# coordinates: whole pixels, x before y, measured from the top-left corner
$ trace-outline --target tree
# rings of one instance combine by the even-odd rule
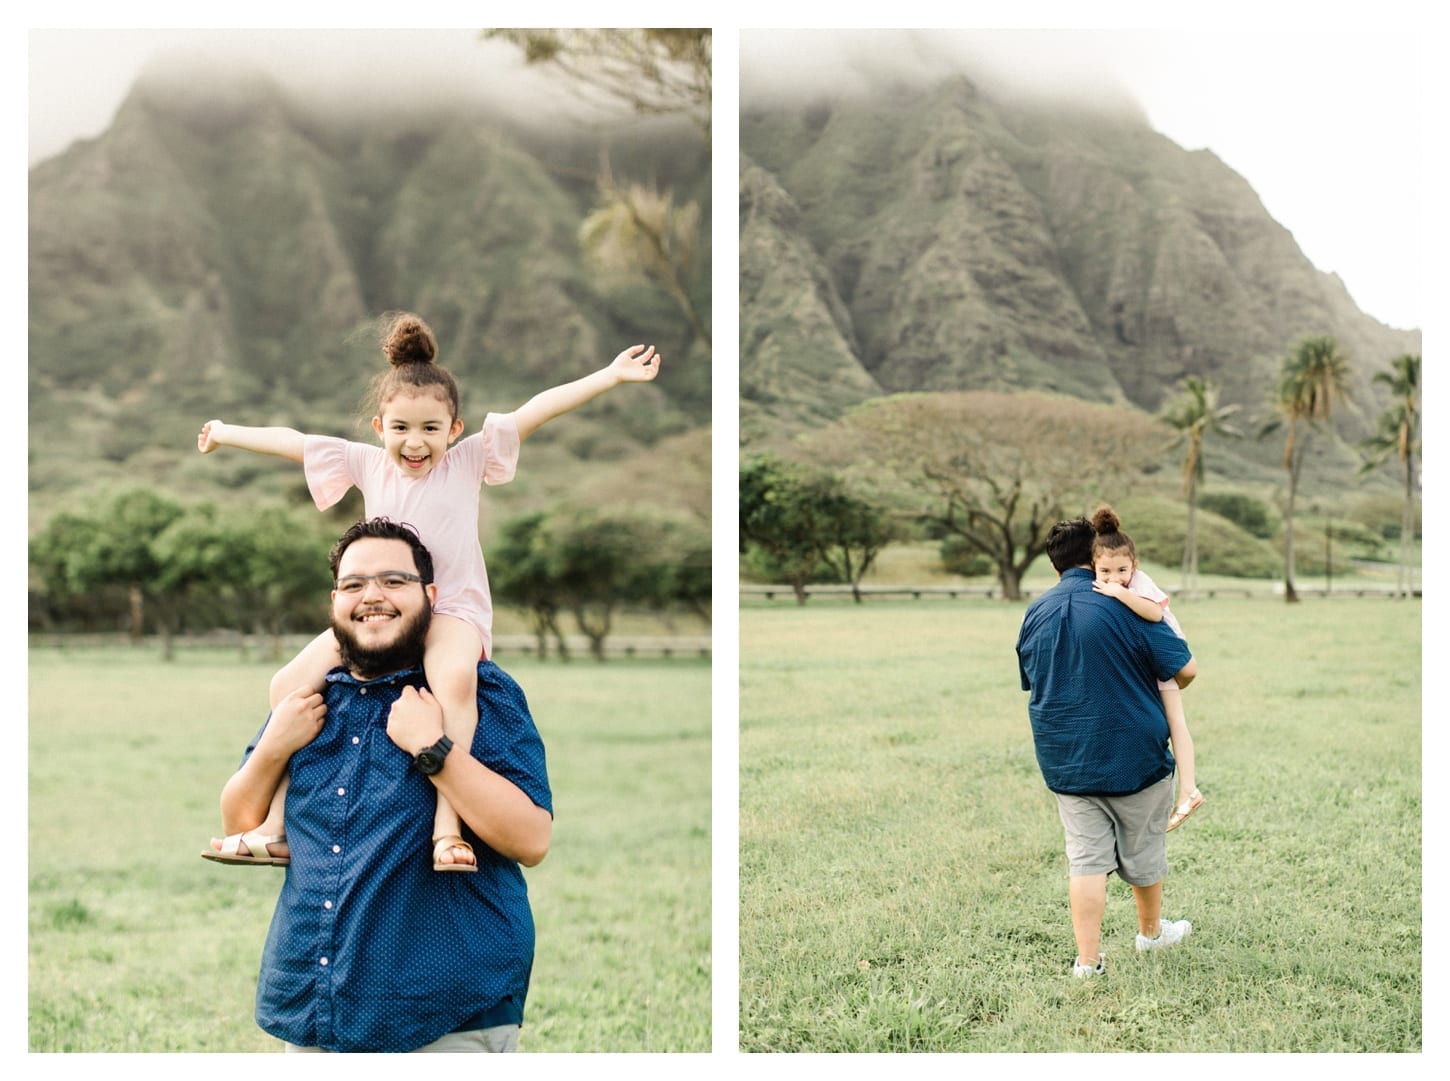
[[[501,600],[523,609],[536,642],[536,655],[542,659],[547,655],[547,638],[552,634],[559,657],[568,660],[568,649],[557,619],[562,609],[559,591],[554,581],[545,528],[547,517],[542,511],[509,520],[503,527],[488,557],[491,590]]]
[[[1219,406],[1220,387],[1197,376],[1189,376],[1182,382],[1183,394],[1165,408],[1162,415],[1164,421],[1180,433],[1179,443],[1187,443],[1183,469],[1183,491],[1187,499],[1188,514],[1182,568],[1182,587],[1191,597],[1197,588],[1198,562],[1196,523],[1199,489],[1204,477],[1203,441],[1208,434],[1216,433],[1239,438],[1243,434],[1226,422],[1239,408],[1238,404]]]
[[[602,273],[624,279],[639,277],[660,287],[678,306],[698,338],[710,349],[710,332],[703,315],[687,289],[699,229],[700,207],[694,202],[675,207],[672,193],[640,184],[618,185],[604,166],[599,183],[601,202],[583,221],[579,231],[580,246],[586,256]]]
[[[1285,598],[1290,604],[1299,600],[1294,585],[1295,558],[1294,539],[1294,516],[1295,502],[1309,431],[1331,415],[1334,403],[1348,398],[1348,368],[1346,360],[1335,340],[1328,336],[1312,336],[1299,340],[1284,361],[1272,404],[1281,416],[1265,428],[1265,433],[1275,430],[1281,422],[1287,423],[1283,465],[1288,475],[1288,490],[1284,519],[1285,541]]]
[[[835,476],[821,476],[815,482],[821,530],[817,538],[817,548],[821,562],[838,581],[851,585],[853,598],[858,604],[862,601],[860,582],[882,549],[900,535],[897,526],[882,507],[846,492],[842,478]]]
[[[579,89],[598,94],[641,115],[683,115],[691,119],[707,144],[710,140],[712,67],[712,36],[710,28],[644,29],[619,28],[587,29],[527,28],[497,28],[484,31],[483,38],[505,40],[522,49],[527,64],[553,66]]]
[[[1006,599],[1021,599],[1021,576],[1044,550],[1048,532],[1057,521],[1080,512],[1143,470],[1156,468],[1168,441],[1166,430],[1152,418],[1133,410],[1101,406],[1046,394],[976,391],[899,395],[870,401],[852,411],[821,443],[821,451],[841,461],[848,451],[856,464],[850,468],[879,487],[882,506],[900,505],[905,513],[934,527],[938,533],[955,535],[993,562]]]
[[[121,493],[106,507],[91,515],[58,515],[50,541],[60,546],[46,557],[47,573],[60,579],[65,589],[73,593],[87,593],[116,586],[126,591],[129,603],[131,639],[134,645],[142,639],[147,601],[161,600],[161,563],[155,549],[155,539],[184,512],[180,505],[147,490],[137,489]]]
[[[854,600],[861,602],[860,581],[882,548],[896,536],[896,528],[882,507],[848,492],[842,477],[763,453],[742,467],[740,475],[740,544],[742,553],[754,544],[768,556],[783,579],[792,586],[799,604],[806,603],[805,584],[823,578],[852,585]]]
[[[710,144],[712,35],[710,28],[660,29],[627,29],[492,28],[483,32],[484,38],[505,40],[522,49],[526,63],[552,66],[577,88],[625,105],[639,115],[685,115],[693,121],[707,148]],[[672,192],[640,184],[620,184],[614,180],[606,158],[599,180],[599,203],[582,224],[579,235],[583,252],[598,268],[622,278],[638,277],[659,287],[681,308],[694,334],[710,349],[711,338],[707,319],[687,287],[698,243],[700,208],[694,201],[676,206]]]
[[[660,533],[651,523],[634,516],[585,510],[575,512],[559,511],[544,522],[541,540],[545,549],[549,577],[563,606],[573,614],[579,631],[589,640],[591,654],[599,661],[605,661],[604,643],[612,628],[614,615],[627,602],[648,604],[653,594],[652,577],[657,567]]]
[[[1375,373],[1374,382],[1386,385],[1392,394],[1391,404],[1379,418],[1376,433],[1358,445],[1366,459],[1362,473],[1377,468],[1394,456],[1404,470],[1405,484],[1400,531],[1400,544],[1397,594],[1408,597],[1412,594],[1410,544],[1415,531],[1415,461],[1420,449],[1420,378],[1421,356],[1417,354],[1404,354],[1391,361],[1391,371]]]

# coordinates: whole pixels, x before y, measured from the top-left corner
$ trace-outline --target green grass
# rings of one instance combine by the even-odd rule
[[[1138,956],[1131,891],[1114,877],[1103,934],[1109,978],[1075,982],[1067,976],[1073,952],[1061,827],[1036,765],[1013,648],[1023,606],[989,601],[748,602],[741,611],[740,792],[740,1047],[748,1051],[1235,1051],[1417,1051],[1421,1049],[1420,605],[1416,602],[1343,598],[1288,605],[1268,599],[1184,601],[1176,606],[1200,665],[1200,678],[1184,695],[1207,806],[1170,838],[1165,914],[1193,919],[1194,935],[1182,949]]]
[[[283,872],[223,867],[196,856],[220,825],[216,797],[262,717],[271,665],[241,663],[234,651],[184,650],[168,665],[154,651],[113,649],[30,651],[29,798],[29,1047],[31,1051],[278,1051],[281,1045],[252,1021],[261,948]],[[511,657],[505,665],[524,687],[547,747],[556,818],[553,847],[542,865],[526,872],[537,926],[537,951],[521,1049],[527,1051],[701,1051],[710,1049],[710,668],[700,661],[540,663]]]

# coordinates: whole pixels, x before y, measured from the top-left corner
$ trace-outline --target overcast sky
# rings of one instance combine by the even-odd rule
[[[1188,149],[1209,148],[1247,180],[1275,219],[1289,230],[1318,269],[1338,273],[1362,310],[1395,327],[1421,327],[1421,90],[1418,77],[1418,42],[1408,33],[1109,31],[855,31],[749,31],[741,36],[741,94],[764,80],[817,87],[863,64],[889,66],[892,57],[908,57],[913,70],[934,69],[922,49],[959,50],[994,68],[998,75],[1078,96],[1114,91],[1138,101],[1152,127]]]
[[[1315,266],[1339,274],[1360,307],[1384,322],[1400,327],[1422,326],[1420,142],[1423,118],[1417,37],[1409,32],[1040,30],[1032,31],[931,31],[936,45],[954,40],[1008,67],[1016,77],[1089,88],[1115,82],[1142,105],[1153,127],[1188,149],[1208,147],[1249,181],[1273,217],[1290,230]],[[320,88],[345,86],[354,100],[426,93],[441,86],[494,98],[508,90],[537,109],[558,108],[557,83],[540,72],[525,70],[511,46],[479,42],[475,30],[31,30],[29,37],[29,156],[31,163],[105,129],[144,63],[181,47],[234,52],[298,82]],[[742,86],[766,72],[813,80],[834,77],[846,41],[884,60],[901,49],[906,35],[893,30],[745,31],[739,40]]]

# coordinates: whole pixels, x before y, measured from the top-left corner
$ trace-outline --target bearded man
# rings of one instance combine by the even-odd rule
[[[515,1051],[533,959],[534,927],[522,871],[544,859],[552,836],[552,807],[543,745],[518,685],[491,661],[478,664],[479,720],[471,747],[455,747],[444,733],[441,707],[427,689],[421,660],[436,588],[430,555],[411,527],[373,518],[350,527],[332,550],[331,620],[344,664],[329,673],[323,695],[300,691],[281,701],[255,737],[220,797],[224,831],[233,835],[258,828],[284,772],[289,778],[285,827],[290,860],[264,948],[256,1000],[256,1023],[295,1051]],[[433,872],[429,836],[438,792],[458,810],[477,856],[478,874],[442,875]]]

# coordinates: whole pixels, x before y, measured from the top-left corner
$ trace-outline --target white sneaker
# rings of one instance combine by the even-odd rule
[[[1179,944],[1190,935],[1192,928],[1190,921],[1186,920],[1173,921],[1161,918],[1159,935],[1153,939],[1140,934],[1136,935],[1136,950],[1143,951],[1171,947]]]
[[[1086,978],[1094,976],[1100,976],[1105,974],[1105,955],[1099,953],[1096,966],[1081,964],[1074,958],[1073,973],[1074,978]]]

